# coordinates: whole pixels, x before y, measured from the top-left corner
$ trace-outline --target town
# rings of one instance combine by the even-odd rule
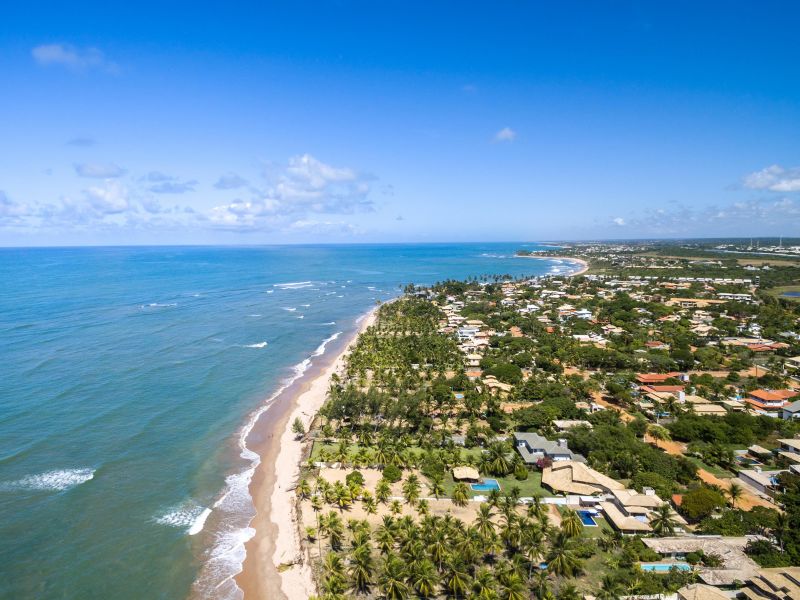
[[[595,244],[555,249],[551,255],[582,259],[588,266],[586,273],[515,280],[499,277],[443,282],[429,288],[407,287],[404,297],[379,307],[377,323],[360,336],[310,432],[295,431],[309,440],[309,455],[296,491],[305,549],[314,565],[322,599],[354,594],[381,597],[557,598],[800,599],[800,447],[800,303],[775,291],[800,280],[799,264],[746,258],[680,256],[680,249]]]

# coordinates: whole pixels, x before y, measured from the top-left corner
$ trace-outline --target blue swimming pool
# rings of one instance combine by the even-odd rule
[[[667,573],[673,568],[675,568],[681,571],[688,571],[693,568],[687,563],[640,563],[641,570],[650,572]]]
[[[500,490],[500,486],[496,479],[484,479],[481,483],[471,484],[472,491],[483,491]]]
[[[576,511],[580,517],[582,522],[584,526],[591,527],[596,527],[597,524],[593,517],[595,513],[591,511],[583,510]]]

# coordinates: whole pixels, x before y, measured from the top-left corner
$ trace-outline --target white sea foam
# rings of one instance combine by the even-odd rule
[[[249,314],[246,316],[250,317],[255,318],[263,316],[261,314],[253,313],[254,314]]]
[[[300,282],[294,282],[282,283],[274,284],[273,287],[280,289],[300,289],[310,287],[314,284],[310,281],[304,281]]]
[[[260,456],[247,446],[247,439],[261,416],[279,395],[304,374],[312,364],[312,359],[324,354],[328,345],[339,337],[343,332],[336,332],[321,342],[311,355],[293,367],[293,374],[282,382],[281,386],[258,408],[253,411],[239,433],[238,438],[240,457],[249,462],[249,466],[239,472],[227,476],[225,488],[218,500],[212,505],[212,511],[219,512],[223,524],[216,533],[213,545],[205,554],[205,562],[193,587],[199,597],[240,599],[243,595],[233,579],[242,569],[242,564],[246,556],[245,545],[256,533],[250,524],[256,513],[249,491],[249,486],[253,475],[260,462]],[[202,516],[198,515],[194,522]]]
[[[301,307],[309,308],[312,305],[310,304],[300,304]]]
[[[274,293],[274,290],[267,290],[266,292],[267,294],[271,294]]]
[[[323,323],[323,325],[334,325],[337,323],[334,321],[329,322]]]
[[[242,346],[246,348],[250,348],[259,349],[264,348],[269,344],[265,341],[261,342]]]
[[[282,307],[282,309],[287,311],[292,312],[296,311],[298,309],[295,307]]]
[[[304,319],[304,315],[299,315],[295,317],[298,319]]]
[[[94,477],[95,469],[87,468],[82,468],[78,469],[71,469],[55,470],[33,475],[26,476],[16,481],[4,482],[0,484],[0,489],[5,491],[22,490],[63,491],[89,481]]]
[[[177,303],[151,303],[147,304],[140,305],[140,309],[145,310],[149,309],[177,307]]]
[[[170,508],[160,515],[154,518],[154,522],[164,525],[181,529],[185,529],[187,534],[194,535],[202,531],[205,522],[212,511],[212,509],[201,506],[192,500],[188,500],[178,505]]]

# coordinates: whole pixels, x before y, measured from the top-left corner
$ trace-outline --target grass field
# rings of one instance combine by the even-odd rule
[[[775,297],[778,297],[787,300],[798,302],[800,302],[800,296],[790,297],[782,296],[787,292],[794,292],[800,294],[800,285],[790,285],[786,286],[781,286],[770,289],[766,292]]]

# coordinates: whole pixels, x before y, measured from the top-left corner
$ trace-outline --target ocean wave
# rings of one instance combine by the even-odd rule
[[[299,315],[294,318],[300,319],[304,319],[305,316],[303,315]]]
[[[247,317],[255,318],[263,316],[260,314],[254,313],[252,314],[248,314]]]
[[[156,303],[152,303],[140,305],[140,309],[143,310],[162,308],[171,308],[179,306],[177,303],[160,303],[154,302]]]
[[[323,323],[323,325],[334,325],[337,323],[334,321],[329,322]]]
[[[63,491],[84,483],[92,479],[96,470],[89,468],[83,468],[79,469],[71,469],[55,470],[33,475],[26,476],[21,479],[14,481],[0,483],[0,489],[5,491],[22,490]]]
[[[322,341],[310,356],[294,366],[292,375],[284,380],[278,389],[259,407],[251,413],[238,435],[238,446],[240,450],[240,457],[250,464],[241,471],[225,477],[225,488],[218,500],[212,506],[212,510],[218,512],[224,525],[217,531],[212,546],[205,552],[205,561],[192,587],[199,597],[229,598],[241,598],[241,591],[236,584],[234,578],[242,569],[242,564],[246,556],[245,544],[256,534],[250,524],[256,513],[249,491],[250,482],[260,462],[260,456],[247,446],[247,439],[260,418],[278,396],[302,376],[312,364],[312,359],[324,354],[328,345],[342,335],[340,330]]]
[[[246,348],[250,348],[259,349],[267,347],[268,343],[266,341],[262,341],[262,342],[251,344],[245,345],[242,347]]]
[[[301,282],[293,282],[273,284],[274,288],[285,290],[296,289],[301,289],[313,286],[313,282],[309,281],[303,281]]]
[[[207,519],[211,513],[212,509],[201,506],[193,501],[189,500],[177,506],[172,507],[165,512],[154,519],[156,523],[167,526],[184,529],[188,535],[195,535],[202,530]]]
[[[312,305],[310,304],[300,304],[299,306],[306,308],[308,308]]]
[[[295,307],[282,307],[282,309],[286,311],[293,312],[297,310],[297,308]]]

